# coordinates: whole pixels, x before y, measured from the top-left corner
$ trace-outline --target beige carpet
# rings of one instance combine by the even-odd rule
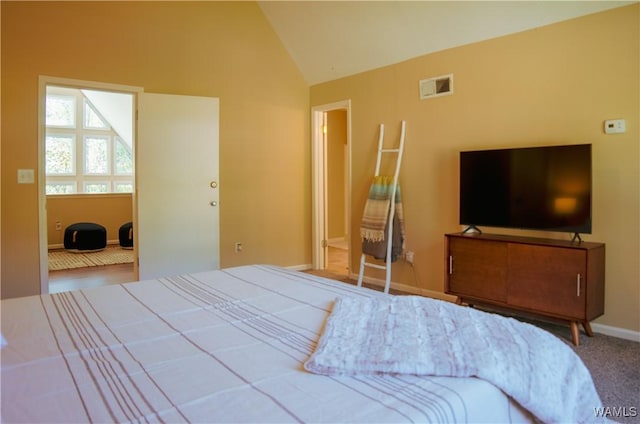
[[[62,250],[53,250],[48,252],[48,265],[50,271],[79,268],[118,264],[129,263],[133,263],[134,255],[133,250],[122,249],[118,246],[110,246],[104,250],[96,252],[80,253],[75,253]]]

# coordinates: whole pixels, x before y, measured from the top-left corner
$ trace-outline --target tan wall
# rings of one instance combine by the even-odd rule
[[[327,184],[328,198],[327,203],[328,227],[327,231],[329,239],[343,238],[346,235],[345,226],[345,148],[347,141],[347,115],[346,110],[337,110],[327,112]]]
[[[52,196],[47,196],[47,223],[48,245],[52,247],[61,247],[64,242],[64,229],[71,224],[79,222],[93,222],[106,227],[108,242],[119,242],[119,229],[122,224],[132,221],[132,194],[89,195]],[[60,222],[61,230],[56,230],[56,222]]]
[[[352,107],[352,233],[351,270],[361,254],[357,230],[367,193],[369,179],[375,167],[377,131],[380,122],[386,123],[389,140],[397,138],[400,120],[407,120],[406,148],[400,180],[402,185],[408,249],[415,252],[415,271],[401,261],[394,265],[392,280],[428,291],[442,292],[444,283],[444,233],[458,230],[458,151],[465,149],[581,143],[593,143],[593,234],[583,236],[584,240],[606,242],[606,287],[605,314],[598,323],[635,331],[640,330],[640,246],[640,219],[639,64],[639,27],[640,5],[636,4],[541,28],[424,56],[391,66],[311,87],[311,105],[320,105],[350,99]],[[420,101],[418,94],[418,80],[454,73],[454,95]],[[603,131],[603,120],[626,118],[626,134],[606,135]],[[569,237],[565,234],[516,232],[522,234]]]
[[[257,5],[250,2],[1,2],[2,179],[1,244],[2,298],[39,294],[38,189],[36,184],[17,184],[17,169],[38,169],[38,76],[44,75],[143,87],[148,92],[218,97],[220,101],[220,205],[221,266],[229,266],[252,263],[272,263],[285,266],[311,263],[309,99],[308,86]],[[243,242],[244,252],[235,254],[235,241]]]

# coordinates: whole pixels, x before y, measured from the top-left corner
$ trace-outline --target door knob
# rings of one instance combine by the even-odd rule
[[[211,181],[210,186],[210,187],[215,189],[215,187],[216,189],[218,185],[216,181]]]
[[[210,204],[212,206],[217,206],[217,202],[215,201],[211,201]]]

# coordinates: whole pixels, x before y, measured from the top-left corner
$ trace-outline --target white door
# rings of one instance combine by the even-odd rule
[[[219,100],[215,98],[143,93],[138,98],[138,135],[136,155],[137,229],[138,268],[140,280],[215,269],[219,269],[219,191],[218,184]]]

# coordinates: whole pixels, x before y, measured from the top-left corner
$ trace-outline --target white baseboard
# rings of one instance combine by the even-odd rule
[[[456,298],[455,296],[448,295],[444,293],[425,289],[421,289],[416,287],[394,282],[392,280],[390,288],[411,294],[434,298],[451,302],[455,302]],[[364,276],[362,281],[379,287],[384,288],[385,284],[385,280]],[[357,280],[358,278],[358,274],[351,273],[350,278]]]
[[[49,244],[48,246],[48,250],[60,249],[64,249],[64,244]],[[119,245],[119,240],[108,240],[107,243],[107,245]]]
[[[630,330],[611,326],[603,324],[591,323],[591,327],[594,333],[602,334],[614,337],[628,340],[640,343],[640,332]]]
[[[347,238],[343,237],[341,238],[334,238],[327,240],[327,244],[328,246],[346,250],[348,249],[348,243]]]
[[[310,264],[304,264],[300,265],[297,265],[284,267],[287,269],[298,271],[304,271],[312,269],[312,265]]]

